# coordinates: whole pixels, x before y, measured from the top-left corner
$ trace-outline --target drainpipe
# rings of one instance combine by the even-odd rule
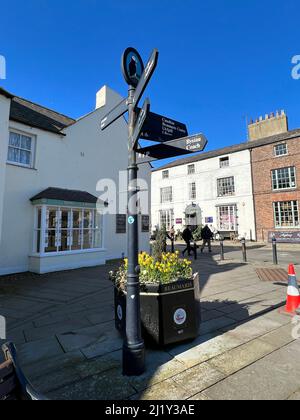
[[[254,226],[256,238],[256,241],[258,241],[257,221],[256,212],[256,206],[254,188],[254,181],[253,164],[252,154],[253,150],[251,148],[250,151],[250,156],[251,174],[252,192],[253,202],[254,220]]]

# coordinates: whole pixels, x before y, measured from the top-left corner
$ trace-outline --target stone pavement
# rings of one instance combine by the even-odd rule
[[[107,278],[107,274],[115,265],[114,261],[106,266],[38,276],[30,274],[0,277],[0,314],[8,318],[8,338],[16,343],[23,368],[36,388],[52,399],[101,399],[105,400],[142,399],[274,399],[298,399],[300,395],[299,357],[300,345],[292,336],[291,318],[278,313],[277,307],[283,305],[286,295],[286,285],[282,283],[269,283],[260,281],[253,266],[231,261],[220,263],[216,255],[200,255],[193,268],[200,272],[202,295],[202,323],[198,338],[191,343],[167,348],[163,351],[147,349],[147,372],[140,378],[126,378],[121,375],[122,340],[114,328],[113,289]]]

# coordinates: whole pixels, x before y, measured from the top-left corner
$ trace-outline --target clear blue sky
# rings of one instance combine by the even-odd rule
[[[246,140],[246,116],[254,118],[284,108],[290,117],[290,128],[300,127],[300,82],[291,78],[291,58],[300,53],[300,5],[298,0],[217,0],[213,1],[195,0],[105,0],[26,0],[1,1],[0,54],[5,56],[7,61],[7,80],[0,83],[7,90],[73,117],[78,117],[92,110],[95,103],[95,93],[104,83],[126,96],[126,86],[120,71],[120,56],[127,46],[136,46],[146,61],[154,46],[160,50],[159,66],[148,90],[153,111],[187,123],[190,133],[204,132],[210,141],[208,150],[237,143]]]

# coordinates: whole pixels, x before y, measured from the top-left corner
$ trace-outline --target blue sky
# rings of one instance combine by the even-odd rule
[[[153,111],[187,123],[190,133],[204,132],[209,140],[208,150],[237,143],[246,140],[246,117],[253,118],[284,108],[288,114],[291,128],[300,128],[300,80],[296,81],[291,78],[292,56],[300,54],[299,34],[300,3],[296,0],[217,0],[213,1],[193,0],[108,0],[75,0],[71,1],[45,0],[1,1],[0,54],[7,58],[7,80],[0,82],[3,87],[14,93],[74,117],[78,117],[94,109],[96,92],[104,83],[126,96],[126,86],[120,71],[120,56],[127,46],[137,47],[146,62],[154,46],[160,50],[159,66],[148,90]]]

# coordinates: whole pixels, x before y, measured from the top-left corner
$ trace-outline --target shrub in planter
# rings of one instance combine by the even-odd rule
[[[162,346],[180,342],[197,337],[200,319],[199,301],[196,301],[195,294],[195,281],[197,284],[197,299],[198,297],[199,281],[198,276],[193,276],[191,262],[185,259],[180,259],[178,251],[176,254],[163,253],[158,260],[151,256],[145,253],[140,254],[139,258],[140,272],[141,296],[141,314],[144,338]],[[123,334],[125,334],[126,315],[126,286],[128,265],[128,261],[124,259],[124,262],[118,271],[112,274],[115,285],[115,310],[116,328]]]

